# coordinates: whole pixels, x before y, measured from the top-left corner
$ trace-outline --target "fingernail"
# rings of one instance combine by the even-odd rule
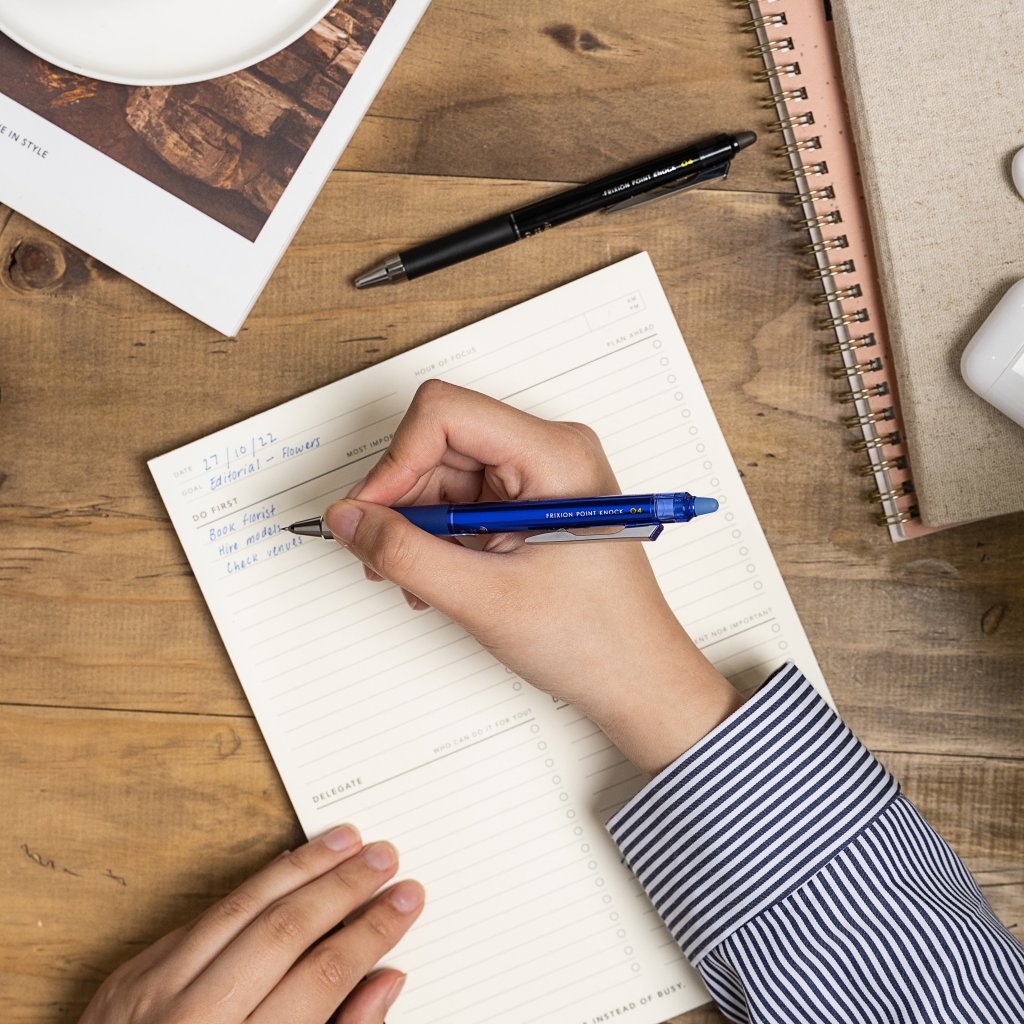
[[[406,982],[406,975],[402,975],[395,979],[385,996],[385,1009],[390,1009],[400,994]]]
[[[354,483],[345,494],[345,498],[352,498],[356,497],[363,487],[367,479],[364,477]]]
[[[383,581],[383,577],[367,566],[364,565],[364,574],[367,581],[374,582],[379,582]]]
[[[324,519],[335,538],[345,545],[351,544],[357,526],[363,515],[362,509],[355,505],[343,501],[332,504],[324,514]]]
[[[398,910],[404,913],[408,913],[419,908],[423,901],[423,890],[417,882],[405,881],[400,883],[391,890],[388,896],[389,902]]]
[[[403,590],[403,596],[410,608],[416,611],[427,609],[430,606],[414,595],[408,592]]]
[[[363,854],[366,861],[376,870],[382,871],[393,868],[397,863],[397,856],[394,847],[389,843],[381,842],[372,844],[364,849]]]
[[[323,838],[324,845],[336,852],[342,852],[356,849],[361,841],[358,831],[351,825],[342,825],[327,833]]]

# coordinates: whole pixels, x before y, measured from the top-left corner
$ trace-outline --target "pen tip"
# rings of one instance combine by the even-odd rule
[[[391,278],[388,272],[386,265],[382,265],[371,270],[355,278],[354,284],[357,289],[363,289],[388,282]]]
[[[361,289],[395,281],[406,280],[407,274],[400,254],[390,258],[384,263],[358,276],[354,282],[356,288]]]
[[[757,142],[757,134],[751,131],[743,131],[738,133],[734,136],[737,146],[737,151],[744,149]]]

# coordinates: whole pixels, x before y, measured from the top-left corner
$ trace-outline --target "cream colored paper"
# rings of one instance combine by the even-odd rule
[[[645,781],[588,720],[517,679],[439,612],[413,613],[394,586],[366,582],[360,565],[336,544],[282,534],[281,525],[318,512],[364,474],[386,447],[419,382],[434,376],[493,395],[540,416],[589,422],[601,436],[625,493],[685,489],[720,499],[720,513],[670,528],[648,550],[660,582],[683,623],[714,663],[746,689],[790,658],[824,691],[821,675],[650,261],[643,253],[151,461],[151,469],[303,826],[311,837],[344,820],[357,824],[367,838],[391,838],[400,849],[403,874],[422,879],[429,897],[422,919],[390,959],[410,976],[388,1024],[590,1024],[595,1021],[654,1024],[707,1000],[707,995],[609,840],[603,824]],[[565,614],[566,656],[587,638],[574,635],[571,608]]]
[[[958,370],[966,344],[1008,287],[1024,276],[1024,201],[1013,191],[1009,160],[1024,144],[1024,6],[1017,0],[979,0],[968,5],[947,0],[835,0],[833,7],[840,56],[879,268],[917,495],[924,523],[935,527],[1024,509],[1024,431],[967,388]]]

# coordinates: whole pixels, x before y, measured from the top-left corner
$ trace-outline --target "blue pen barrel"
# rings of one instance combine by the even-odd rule
[[[445,536],[449,534],[448,512],[451,506],[447,505],[424,505],[420,506],[395,507],[395,511],[399,512],[412,523],[429,533],[440,536]]]
[[[395,509],[416,525],[430,533],[442,536],[464,536],[511,532],[523,532],[617,526],[645,526],[660,523],[685,522],[717,508],[717,502],[712,499],[695,498],[687,492],[679,493],[635,495],[615,495],[589,498],[422,506],[412,506]],[[701,508],[695,508],[695,502],[701,502]]]
[[[507,532],[521,532],[622,525],[627,522],[638,525],[655,523],[652,494],[640,497],[611,496],[592,498],[579,502],[563,499],[544,501],[520,501],[511,505],[485,503],[457,505],[452,508],[452,533],[462,535]]]

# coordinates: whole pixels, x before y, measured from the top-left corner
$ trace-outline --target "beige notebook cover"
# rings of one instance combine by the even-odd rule
[[[1024,144],[1024,7],[1019,0],[977,0],[969,5],[944,0],[838,0],[832,4],[837,40],[875,248],[917,495],[923,521],[929,525],[951,524],[1024,509],[1024,431],[969,390],[958,372],[960,357],[969,340],[1010,284],[1024,277],[1024,201],[1015,193],[1010,176],[1010,159]],[[821,0],[792,0],[797,6]]]

